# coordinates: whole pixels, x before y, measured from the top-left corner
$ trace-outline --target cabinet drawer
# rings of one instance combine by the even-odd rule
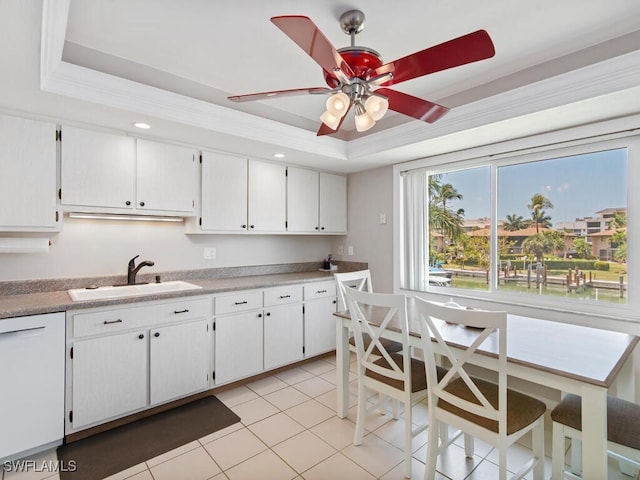
[[[92,311],[84,313],[73,314],[73,337],[81,337],[116,332],[132,329],[156,326],[173,322],[199,318],[205,318],[209,316],[209,301],[205,298],[195,300],[191,299],[177,300],[161,304],[147,305],[139,305],[133,304],[125,308]]]
[[[302,295],[303,291],[301,286],[292,286],[266,290],[264,292],[264,307],[274,306],[292,303],[298,303],[302,301]]]
[[[304,286],[304,299],[309,300],[318,298],[331,297],[336,297],[336,284],[332,281],[333,282],[315,283]]]
[[[245,311],[260,308],[262,307],[262,291],[248,291],[215,297],[215,314],[218,315],[237,312]]]

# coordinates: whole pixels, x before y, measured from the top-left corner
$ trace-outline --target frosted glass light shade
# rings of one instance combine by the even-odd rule
[[[341,118],[346,112],[349,107],[350,103],[350,99],[345,93],[341,92],[337,92],[329,97],[326,102],[326,107],[328,112],[336,117]]]
[[[328,111],[326,111],[320,116],[320,120],[326,125],[333,130],[337,129],[339,125],[341,117],[334,115]]]
[[[380,120],[386,113],[389,107],[389,103],[387,99],[381,96],[375,95],[371,95],[365,102],[364,106],[367,113],[371,116],[374,121]]]
[[[357,132],[362,132],[367,130],[371,128],[375,125],[375,121],[367,112],[364,107],[359,103],[355,103],[355,123]]]

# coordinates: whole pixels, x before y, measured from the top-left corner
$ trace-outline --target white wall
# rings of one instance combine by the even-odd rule
[[[348,235],[335,238],[332,243],[332,254],[336,260],[368,262],[372,275],[372,283],[376,291],[389,293],[393,291],[393,193],[392,188],[393,168],[390,166],[348,175]],[[380,225],[380,213],[386,214],[386,224]],[[348,246],[353,246],[353,256],[348,256]],[[343,248],[343,255],[337,255],[341,244]]]
[[[0,254],[0,281],[24,280],[44,278],[59,278],[106,275],[126,275],[128,259],[140,253],[140,260],[148,259],[155,262],[155,266],[142,270],[146,273],[178,270],[320,261],[331,251],[331,237],[324,236],[272,235],[185,235],[183,223],[174,223],[72,219],[64,217],[63,232],[52,236],[49,253],[11,254]],[[216,260],[204,260],[203,247],[216,247]]]

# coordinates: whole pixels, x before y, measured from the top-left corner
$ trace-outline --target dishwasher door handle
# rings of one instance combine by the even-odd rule
[[[39,336],[44,333],[45,326],[41,326],[37,327],[34,327],[9,331],[5,332],[0,332],[0,340],[16,338],[17,337],[26,337]]]

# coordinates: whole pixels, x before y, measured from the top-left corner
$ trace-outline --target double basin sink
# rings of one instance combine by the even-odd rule
[[[125,297],[138,296],[154,294],[175,292],[202,288],[203,287],[184,281],[167,281],[169,282],[114,286],[107,286],[95,288],[81,288],[68,290],[69,295],[73,301],[83,301],[92,300],[113,299]]]

